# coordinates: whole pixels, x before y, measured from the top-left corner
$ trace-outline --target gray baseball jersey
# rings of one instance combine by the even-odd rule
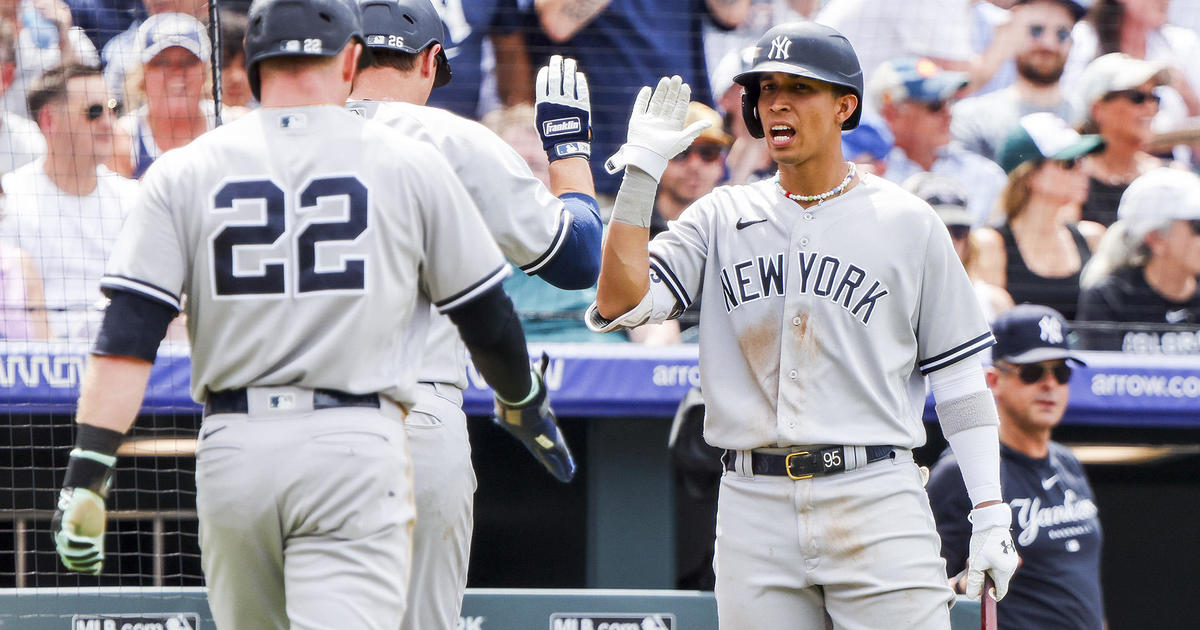
[[[102,285],[137,292],[179,308],[184,293],[192,343],[192,395],[202,401],[207,390],[273,385],[336,389],[356,393],[380,392],[407,406],[413,402],[414,357],[421,353],[407,330],[421,321],[413,296],[420,293],[442,311],[460,304],[503,281],[509,270],[465,190],[441,154],[434,148],[335,106],[259,110],[205,135],[181,149],[164,154],[145,175],[140,200],[121,235]],[[314,142],[327,150],[311,152]]]
[[[922,375],[962,359],[993,344],[991,333],[943,223],[926,203],[881,178],[865,174],[851,191],[805,210],[784,196],[772,179],[745,186],[720,187],[698,201],[650,243],[652,287],[656,305],[672,298],[684,309],[703,292],[700,323],[700,367],[706,402],[705,439],[712,445],[729,449],[749,449],[775,445],[823,444],[917,446],[926,440],[921,419],[926,394]]]
[[[350,110],[399,131],[405,135],[431,143],[442,152],[477,205],[490,233],[505,256],[527,274],[534,274],[556,255],[567,237],[572,222],[561,200],[555,196],[535,177],[522,157],[498,135],[479,123],[437,108],[397,102],[351,101],[346,105]],[[447,318],[433,314],[429,332],[416,340],[424,342],[425,349],[418,375],[419,380],[454,384],[461,389],[466,387],[465,350],[456,330]]]

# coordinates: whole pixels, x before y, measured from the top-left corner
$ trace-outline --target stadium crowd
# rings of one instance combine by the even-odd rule
[[[801,19],[830,25],[849,37],[867,70],[864,124],[844,136],[844,154],[874,173],[921,193],[944,217],[990,316],[1023,302],[1052,306],[1077,323],[1088,347],[1142,352],[1200,353],[1200,210],[1185,202],[1152,212],[1123,195],[1143,175],[1148,188],[1159,191],[1200,189],[1194,172],[1200,161],[1200,70],[1187,60],[1200,58],[1200,3],[1187,0],[923,0],[912,4],[871,0],[609,1],[580,12],[571,0],[447,0],[435,2],[452,41],[453,81],[433,93],[429,103],[485,122],[509,140],[544,178],[547,164],[532,135],[532,71],[552,53],[574,56],[591,81],[595,154],[610,155],[623,139],[626,111],[637,89],[665,74],[679,74],[694,87],[693,119],[718,123],[670,165],[657,200],[654,228],[661,230],[693,201],[718,185],[745,183],[773,175],[763,144],[750,137],[740,116],[740,87],[733,82],[756,38],[773,23]],[[0,334],[7,338],[91,337],[103,302],[95,285],[141,176],[157,156],[258,105],[249,92],[241,47],[247,2],[221,2],[216,56],[208,2],[194,0],[1,0],[0,5],[0,170],[4,210],[0,218]],[[610,341],[587,332],[578,317],[592,290],[572,294],[516,277],[508,283],[533,339],[548,341]],[[633,332],[628,339],[652,345],[684,342],[696,317],[687,315],[678,323]],[[618,180],[591,161],[602,206],[611,202]],[[1141,295],[1137,309],[1121,308],[1127,295]]]

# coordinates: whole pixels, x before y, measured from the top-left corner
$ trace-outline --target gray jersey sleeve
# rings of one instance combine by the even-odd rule
[[[993,345],[994,340],[969,278],[954,248],[948,232],[940,221],[931,222],[922,269],[921,288],[915,325],[918,345],[918,367],[923,375],[954,363]]]
[[[489,236],[486,225],[458,177],[440,155],[432,154],[427,158],[436,163],[428,172],[436,174],[417,180],[416,191],[421,219],[425,223],[424,238],[425,261],[421,266],[421,284],[438,311],[444,312],[471,300],[504,280],[511,273],[496,244]]]
[[[159,159],[147,172],[141,184],[136,204],[126,219],[107,265],[101,288],[131,291],[166,304],[177,310],[181,310],[181,297],[187,272],[183,262],[190,259],[179,222],[172,212],[171,194],[177,192],[178,183],[173,184],[168,180],[175,154],[168,154]]]
[[[649,245],[651,281],[665,286],[675,298],[679,305],[676,315],[689,307],[697,298],[703,282],[704,272],[709,250],[713,218],[719,204],[719,193],[715,192],[706,196],[685,210],[677,220],[669,223],[669,229],[655,237]]]

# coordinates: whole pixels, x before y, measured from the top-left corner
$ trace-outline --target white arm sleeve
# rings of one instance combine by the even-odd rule
[[[930,379],[940,423],[957,460],[973,507],[988,501],[1002,501],[999,470],[998,416],[994,401],[983,374],[982,366],[977,358],[970,357],[932,373]]]

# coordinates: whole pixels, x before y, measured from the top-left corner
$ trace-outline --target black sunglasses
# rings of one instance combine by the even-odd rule
[[[1064,363],[1049,367],[1039,363],[1033,364],[1022,364],[1013,368],[998,364],[997,368],[1006,373],[1016,372],[1022,383],[1030,385],[1040,382],[1048,370],[1059,385],[1068,383],[1073,372],[1072,368]]]
[[[115,99],[110,99],[104,103],[99,103],[88,105],[84,110],[84,114],[88,121],[93,122],[101,118],[106,110],[115,113],[117,108]]]
[[[943,111],[949,103],[946,101],[940,100],[938,101],[924,103],[925,108],[931,113],[939,113]]]
[[[971,230],[970,225],[948,225],[947,228],[953,240],[963,240],[968,238]]]
[[[723,152],[723,148],[717,145],[709,144],[702,144],[688,147],[672,159],[676,161],[683,162],[687,160],[689,155],[694,153],[699,156],[702,161],[706,163],[712,163],[717,161],[722,158]]]
[[[1033,39],[1040,39],[1046,32],[1048,28],[1044,25],[1038,24],[1030,25],[1029,32]],[[1071,29],[1064,27],[1059,27],[1054,33],[1059,44],[1064,43],[1071,37]]]
[[[1057,160],[1056,162],[1062,169],[1067,170],[1071,170],[1075,169],[1079,162],[1078,158],[1070,158],[1063,160]]]
[[[1149,92],[1133,89],[1110,92],[1104,98],[1104,100],[1112,100],[1119,97],[1124,98],[1134,105],[1141,105],[1148,101],[1158,105],[1162,99],[1159,95]]]

